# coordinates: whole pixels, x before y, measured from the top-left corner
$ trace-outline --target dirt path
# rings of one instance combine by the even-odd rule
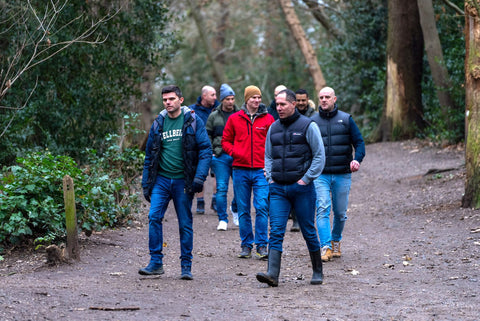
[[[239,243],[238,228],[231,228],[225,232],[216,232],[217,217],[210,209],[206,215],[194,215],[194,281],[180,281],[178,228],[174,212],[170,208],[165,223],[165,274],[156,278],[139,276],[136,270],[148,262],[146,217],[147,209],[131,227],[92,235],[82,241],[81,262],[51,268],[44,265],[44,253],[13,253],[0,262],[0,320],[305,320],[479,320],[480,311],[480,233],[473,233],[480,229],[480,211],[459,208],[464,186],[464,162],[463,151],[452,149],[441,150],[409,141],[401,143],[381,143],[367,146],[367,156],[359,172],[354,175],[347,222],[342,245],[343,257],[324,264],[325,282],[320,286],[309,285],[311,270],[308,253],[301,234],[287,231],[279,288],[269,288],[255,280],[255,273],[266,270],[266,261],[238,259]],[[454,169],[445,172],[423,176],[431,169]],[[212,187],[206,186],[206,196],[208,205]],[[91,308],[128,309],[117,311],[96,310]]]

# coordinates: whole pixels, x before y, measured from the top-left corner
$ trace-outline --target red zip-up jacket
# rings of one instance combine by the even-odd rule
[[[267,109],[264,104],[260,104],[259,108],[252,122],[250,118],[247,114],[245,105],[243,105],[240,111],[235,113],[229,117],[224,129],[221,145],[224,151],[229,155],[233,157],[233,166],[238,167],[256,169],[264,168],[265,141],[269,127],[274,121],[273,116],[267,113]]]

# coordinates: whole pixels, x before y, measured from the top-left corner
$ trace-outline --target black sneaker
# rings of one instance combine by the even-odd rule
[[[149,263],[149,264],[147,267],[139,269],[138,273],[142,275],[159,275],[164,274],[163,264],[158,265],[156,264]]]
[[[241,252],[238,256],[238,258],[251,258],[251,248],[250,248],[247,246],[242,246],[242,250]]]
[[[205,203],[203,199],[201,200],[197,199],[197,206],[196,213],[199,214],[204,214],[205,212]]]
[[[261,246],[257,248],[257,252],[256,254],[259,259],[264,259],[262,260],[268,259],[268,252],[266,247],[265,246]]]

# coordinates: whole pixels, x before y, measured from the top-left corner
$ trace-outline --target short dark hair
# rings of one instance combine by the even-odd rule
[[[281,91],[277,94],[277,96],[284,93],[286,94],[286,100],[291,103],[296,102],[296,96],[294,92],[291,90],[289,89],[285,89]]]
[[[178,97],[178,98],[182,98],[183,96],[181,91],[179,87],[175,85],[169,85],[164,87],[163,86],[161,93],[162,95],[168,93],[174,92]]]
[[[298,89],[295,93],[296,94],[300,94],[304,95],[303,94],[307,95],[307,99],[309,96],[308,92],[304,89],[302,88]]]

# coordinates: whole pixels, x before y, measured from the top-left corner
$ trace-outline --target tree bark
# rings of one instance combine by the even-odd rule
[[[215,50],[215,60],[223,66],[225,63],[225,54],[226,36],[226,32],[229,28],[228,21],[230,12],[227,4],[225,0],[219,0],[218,2],[220,7],[219,14],[220,18],[217,24],[215,39],[213,46]]]
[[[465,85],[466,93],[465,97],[466,107],[466,151],[465,155],[466,169],[465,192],[462,201],[462,207],[480,209],[480,106],[480,19],[478,13],[478,1],[465,1],[465,42],[466,46],[465,69]]]
[[[449,75],[444,62],[442,49],[436,25],[433,5],[432,0],[422,0],[418,2],[418,6],[421,26],[425,43],[425,48],[433,79],[436,89],[437,95],[441,108],[444,119],[448,124],[448,128],[451,129],[456,125],[449,121],[448,112],[451,109],[456,109],[449,93],[448,90],[451,87]]]
[[[133,111],[140,114],[141,116],[139,120],[141,128],[145,130],[145,135],[142,137],[132,137],[134,143],[138,145],[141,150],[145,150],[147,140],[150,128],[156,115],[152,115],[152,96],[155,79],[156,72],[149,70],[145,70],[143,73],[142,78],[146,80],[142,83],[141,83],[139,88],[142,94],[142,98],[139,102],[135,97],[131,97],[131,106],[133,106]]]
[[[317,93],[327,84],[324,78],[316,56],[316,54],[311,44],[307,38],[305,33],[295,12],[290,0],[278,0],[281,7],[285,15],[286,21],[307,63],[309,72],[313,80],[315,89]]]
[[[420,24],[417,4],[415,0],[390,0],[388,4],[389,17],[387,39],[387,67],[384,112],[375,139],[384,141],[413,138],[419,129],[423,128],[421,90],[421,82],[423,62],[423,39]]]

